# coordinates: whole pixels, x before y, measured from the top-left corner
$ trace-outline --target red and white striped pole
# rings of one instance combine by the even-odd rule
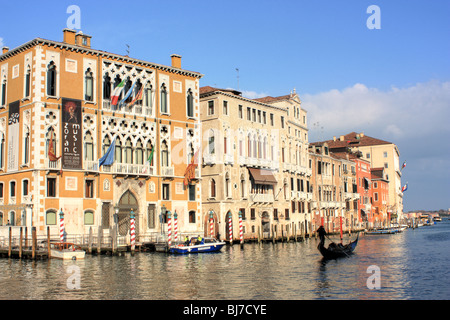
[[[211,210],[210,215],[210,237],[213,238],[214,238],[214,224],[213,213]]]
[[[65,234],[64,216],[64,214],[62,210],[62,208],[60,211],[60,240],[62,244],[64,242]]]
[[[169,210],[168,213],[168,246],[170,247],[172,243],[172,231],[171,214]]]
[[[176,211],[175,210],[174,217],[174,240],[176,244],[178,240],[178,215]]]
[[[135,215],[133,211],[134,210],[131,210],[130,215],[130,235],[131,251],[134,252],[135,250]]]
[[[241,246],[242,246],[244,242],[243,233],[243,227],[242,214],[239,210],[239,226],[240,238],[240,242]]]
[[[233,238],[232,221],[232,216],[230,211],[229,215],[229,219],[228,220],[229,224],[228,229],[229,227],[229,239],[231,246],[233,242]]]

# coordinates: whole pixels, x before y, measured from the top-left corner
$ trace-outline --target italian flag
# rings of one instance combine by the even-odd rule
[[[147,168],[152,165],[151,164],[153,159],[154,154],[154,150],[155,148],[153,147],[149,157],[147,161],[146,160],[146,165],[143,171],[144,174],[148,173],[147,172]]]
[[[125,84],[126,81],[124,79],[114,90],[111,97],[111,105],[116,106],[119,100],[120,95],[122,92],[124,88]]]

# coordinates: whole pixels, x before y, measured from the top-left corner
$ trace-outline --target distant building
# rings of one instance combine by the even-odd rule
[[[91,37],[80,32],[64,29],[64,42],[51,41],[37,38],[12,50],[4,49],[0,61],[0,225],[9,221],[12,225],[35,226],[39,234],[43,234],[49,226],[52,234],[59,234],[58,224],[60,210],[64,215],[67,235],[87,234],[91,227],[95,233],[101,228],[107,236],[112,227],[117,226],[119,235],[126,236],[129,232],[131,209],[136,215],[137,235],[144,236],[167,230],[167,212],[177,213],[179,232],[199,232],[202,228],[200,173],[199,169],[188,186],[184,186],[184,173],[195,151],[200,148],[200,136],[199,73],[181,69],[181,56],[173,55],[171,66],[157,64],[91,48]],[[110,149],[113,162],[98,163]]]
[[[389,181],[389,189],[388,212],[395,218],[401,220],[403,213],[403,194],[401,191],[402,186],[401,181],[401,171],[399,162],[400,154],[398,147],[393,143],[367,136],[363,133],[357,133],[353,132],[346,135],[326,141],[331,151],[336,152],[344,152],[348,150],[355,152],[357,151],[361,152],[362,159],[367,160],[372,168],[378,168],[383,167],[385,172],[385,179]]]
[[[374,218],[374,226],[376,227],[385,226],[389,225],[390,219],[390,214],[388,210],[389,198],[389,182],[385,176],[385,172],[384,167],[379,168],[371,168],[372,194],[372,203]]]
[[[313,199],[312,212],[314,227],[316,230],[319,226],[323,225],[328,232],[338,232],[340,227],[340,217],[346,219],[345,208],[345,200],[341,160],[334,157],[330,152],[327,143],[312,143],[310,146],[310,157],[312,164],[312,177],[311,181],[313,192]]]

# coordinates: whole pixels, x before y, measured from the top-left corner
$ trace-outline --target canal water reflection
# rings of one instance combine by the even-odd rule
[[[246,244],[244,251],[237,246],[223,248],[222,253],[178,256],[155,253],[141,253],[116,257],[87,255],[85,261],[37,261],[0,259],[0,299],[22,299],[45,300],[77,299],[84,300],[127,299],[150,300],[280,300],[345,299],[450,299],[450,255],[448,249],[450,245],[450,221],[444,221],[433,226],[414,230],[410,229],[397,235],[361,236],[355,254],[350,257],[337,260],[323,261],[317,249],[318,240],[310,239],[300,243]],[[367,273],[369,266],[378,266],[380,271],[380,288],[371,290],[367,286],[367,280],[373,273]],[[79,267],[79,289],[73,289],[68,283],[77,274],[69,270],[72,265]]]

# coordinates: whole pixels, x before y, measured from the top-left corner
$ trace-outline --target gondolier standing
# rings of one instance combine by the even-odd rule
[[[317,230],[318,234],[319,234],[319,238],[322,244],[324,244],[325,240],[326,231],[325,230],[322,224]]]

